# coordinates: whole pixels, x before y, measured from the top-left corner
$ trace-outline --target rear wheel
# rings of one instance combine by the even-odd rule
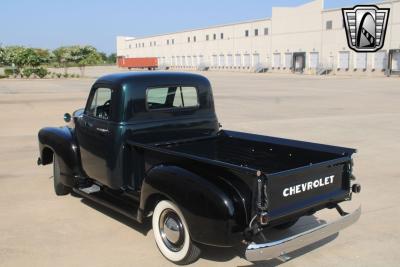
[[[69,194],[71,192],[71,188],[63,184],[60,179],[61,174],[60,171],[59,160],[56,154],[54,152],[53,157],[53,172],[54,188],[56,195],[60,196]]]
[[[295,224],[297,223],[298,219],[297,217],[296,219],[289,221],[275,226],[273,227],[279,230],[285,230],[291,227]]]
[[[161,253],[170,261],[181,265],[190,264],[198,259],[201,251],[191,240],[189,233],[187,224],[179,208],[174,203],[164,200],[158,203],[155,208],[153,214],[152,223],[153,231],[156,243]]]

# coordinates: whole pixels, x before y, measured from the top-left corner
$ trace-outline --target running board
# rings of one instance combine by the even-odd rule
[[[138,206],[131,205],[127,203],[132,203],[132,201],[124,201],[120,198],[112,195],[101,190],[93,190],[86,188],[78,189],[80,188],[73,188],[73,191],[77,194],[81,196],[108,208],[136,221],[141,222],[141,218]]]

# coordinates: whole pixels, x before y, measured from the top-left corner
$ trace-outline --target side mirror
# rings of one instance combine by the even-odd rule
[[[64,121],[68,123],[71,121],[71,115],[69,113],[65,113],[63,117]]]

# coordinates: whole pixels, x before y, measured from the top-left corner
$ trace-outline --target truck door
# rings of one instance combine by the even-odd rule
[[[87,103],[83,116],[78,118],[75,131],[79,143],[82,166],[87,175],[92,178],[99,181],[104,184],[108,184],[108,173],[109,168],[107,159],[110,157],[112,150],[112,127],[110,127],[112,115],[112,100],[113,90],[110,88],[95,85],[92,90]]]

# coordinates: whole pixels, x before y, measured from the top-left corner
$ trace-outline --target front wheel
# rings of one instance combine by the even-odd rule
[[[182,265],[190,264],[198,259],[201,251],[191,240],[189,233],[187,224],[179,208],[174,203],[164,200],[158,203],[154,209],[152,221],[152,226],[156,243],[160,251],[169,261]]]
[[[71,188],[63,184],[60,179],[61,173],[60,171],[59,160],[56,154],[54,152],[53,157],[53,172],[54,188],[56,195],[60,196],[69,194],[71,192]]]

